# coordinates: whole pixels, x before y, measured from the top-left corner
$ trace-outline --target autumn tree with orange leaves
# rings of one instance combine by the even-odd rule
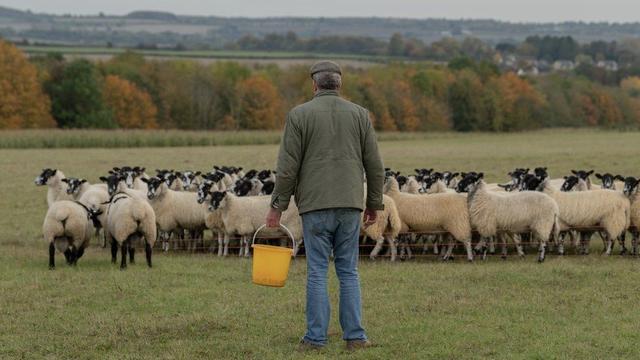
[[[56,123],[50,114],[51,100],[45,95],[39,82],[37,68],[30,63],[22,52],[13,45],[4,41],[0,40],[0,129],[21,128],[38,128],[55,127]]]
[[[237,109],[236,113],[239,127],[245,129],[276,129],[281,127],[283,121],[282,106],[282,101],[276,87],[265,76],[254,75],[238,83],[236,87],[237,97]]]
[[[103,93],[105,103],[112,112],[113,118],[120,128],[133,128],[150,129],[157,128],[156,115],[157,117],[157,109],[152,100],[149,94],[140,89],[134,84],[115,75],[109,75],[105,77]]]

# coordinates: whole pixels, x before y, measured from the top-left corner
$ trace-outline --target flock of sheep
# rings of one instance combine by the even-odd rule
[[[574,245],[581,254],[588,254],[590,237],[599,231],[604,243],[604,252],[610,255],[616,239],[620,242],[621,253],[626,253],[625,239],[628,230],[632,235],[632,254],[636,255],[639,235],[640,211],[639,179],[609,174],[595,174],[603,185],[592,184],[590,177],[594,171],[574,171],[564,178],[550,179],[545,168],[527,169],[519,168],[509,173],[510,179],[506,184],[486,184],[482,173],[472,172],[466,173],[438,172],[431,169],[415,169],[415,174],[408,176],[386,169],[384,190],[384,210],[380,211],[375,224],[362,229],[363,241],[370,237],[376,243],[369,255],[374,260],[385,246],[391,260],[409,258],[418,244],[426,251],[431,245],[435,254],[443,253],[442,260],[452,259],[454,247],[459,243],[463,244],[469,262],[474,259],[474,250],[486,254],[495,250],[496,239],[502,244],[502,254],[506,257],[506,237],[513,241],[520,256],[524,255],[523,240],[538,247],[538,261],[544,262],[547,246],[556,246],[558,254],[564,254],[565,238],[570,237]],[[152,250],[157,239],[164,250],[205,248],[204,230],[210,229],[217,239],[218,256],[228,256],[230,241],[238,239],[239,256],[250,256],[250,239],[263,223],[270,204],[270,195],[274,188],[275,172],[268,170],[256,171],[230,166],[216,167],[211,172],[156,170],[155,176],[146,175],[145,168],[126,166],[113,169],[100,178],[101,183],[91,184],[86,179],[68,178],[58,169],[45,169],[35,180],[36,184],[48,187],[47,200],[49,207],[43,226],[44,239],[49,245],[49,267],[55,269],[55,251],[63,253],[68,264],[75,265],[93,236],[102,230],[105,248],[110,243],[113,263],[121,250],[121,269],[134,260],[134,245],[139,242],[144,245],[147,263],[151,267]],[[293,200],[280,222],[291,231],[295,241],[294,256],[302,242],[302,223]],[[279,229],[267,229],[261,236],[276,237],[285,242]],[[210,250],[215,251],[216,241],[211,241]]]

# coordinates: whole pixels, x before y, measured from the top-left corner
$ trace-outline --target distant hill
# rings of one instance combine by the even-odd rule
[[[174,22],[179,20],[175,14],[169,12],[151,11],[135,11],[130,13],[125,16],[126,18],[135,19],[141,19],[154,20],[167,21]]]
[[[25,39],[32,43],[46,43],[102,46],[109,44],[116,46],[135,46],[141,44],[152,44],[157,47],[220,48],[230,41],[234,41],[245,35],[263,36],[267,34],[293,32],[302,38],[330,36],[356,36],[387,40],[395,33],[400,33],[406,38],[414,38],[430,43],[445,37],[463,38],[475,37],[493,44],[500,42],[518,42],[531,35],[570,35],[582,43],[600,39],[608,41],[640,36],[640,23],[591,23],[575,22],[553,23],[514,23],[492,20],[405,19],[395,18],[310,18],[288,17],[258,18],[231,18],[211,16],[185,16],[155,11],[136,11],[124,16],[97,15],[93,16],[54,15],[33,13],[0,7],[0,36],[17,41]]]

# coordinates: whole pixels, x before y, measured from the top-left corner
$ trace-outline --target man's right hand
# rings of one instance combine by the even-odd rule
[[[371,209],[366,208],[364,212],[364,228],[368,227],[372,225],[376,222],[377,216],[377,211],[372,209]]]
[[[279,227],[280,223],[281,215],[281,211],[277,209],[271,208],[270,209],[266,218],[266,224],[268,228],[275,228]]]

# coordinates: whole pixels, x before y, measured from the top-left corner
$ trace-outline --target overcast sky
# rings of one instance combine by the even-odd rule
[[[0,5],[21,9],[29,9],[35,12],[83,14],[96,14],[101,11],[110,14],[125,14],[134,10],[159,10],[168,11],[178,14],[257,17],[274,16],[306,16],[310,17],[323,16],[363,16],[424,18],[441,17],[453,19],[466,18],[489,18],[520,22],[537,22],[575,20],[592,21],[629,22],[640,22],[640,0],[454,0],[286,0],[237,0],[229,1],[207,0],[0,0]]]

